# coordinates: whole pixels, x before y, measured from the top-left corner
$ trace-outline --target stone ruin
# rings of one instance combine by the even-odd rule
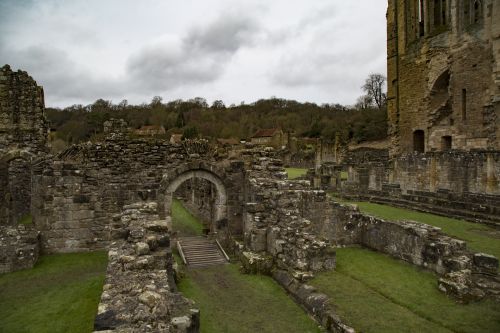
[[[435,272],[439,277],[439,289],[463,302],[489,297],[500,301],[500,283],[497,257],[468,251],[465,242],[445,235],[437,228],[409,221],[392,222],[365,215],[354,207],[338,204],[328,197],[324,190],[333,190],[346,197],[401,206],[496,225],[500,222],[500,180],[499,125],[498,52],[498,40],[491,37],[498,33],[497,17],[500,9],[495,1],[486,1],[466,26],[451,10],[437,28],[430,8],[417,9],[411,1],[390,0],[388,15],[389,94],[388,103],[390,127],[393,142],[391,150],[360,149],[350,152],[336,146],[332,162],[319,166],[309,174],[307,180],[290,181],[274,149],[250,146],[228,153],[213,147],[203,140],[185,141],[177,145],[157,138],[133,138],[123,120],[112,120],[104,124],[106,136],[102,142],[75,145],[56,155],[48,155],[43,90],[27,73],[4,66],[0,73],[0,273],[32,267],[40,253],[52,253],[107,250],[109,260],[104,288],[95,323],[95,331],[195,332],[199,330],[199,313],[194,304],[176,291],[171,250],[170,205],[174,194],[184,197],[189,208],[207,219],[206,231],[237,256],[247,272],[269,274],[330,332],[353,332],[335,313],[325,296],[306,283],[317,272],[336,268],[335,247],[361,245]],[[348,180],[342,180],[341,171],[348,171]],[[17,224],[31,217],[33,224]],[[468,77],[493,77],[491,81]]]
[[[38,242],[39,232],[30,225],[18,225],[18,222],[24,219],[30,220],[31,208],[32,170],[36,159],[43,156],[47,153],[47,124],[44,114],[44,96],[43,89],[24,71],[13,72],[9,66],[5,65],[0,70],[0,273],[33,267],[40,253]]]

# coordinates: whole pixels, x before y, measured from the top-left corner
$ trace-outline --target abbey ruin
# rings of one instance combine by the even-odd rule
[[[289,180],[277,150],[247,143],[227,151],[200,139],[172,143],[159,138],[132,136],[127,123],[118,119],[106,121],[104,140],[74,145],[55,155],[49,153],[43,89],[24,71],[13,71],[7,64],[0,70],[0,273],[32,268],[41,254],[107,250],[109,260],[105,283],[95,322],[95,331],[137,332],[198,332],[200,313],[193,302],[177,291],[174,275],[172,248],[179,246],[172,232],[171,207],[173,195],[183,196],[189,208],[211,222],[205,226],[208,237],[239,260],[246,272],[270,275],[327,330],[333,332],[354,332],[337,314],[326,296],[306,283],[318,272],[336,269],[336,247],[359,245],[405,261],[438,274],[437,288],[459,302],[490,298],[500,302],[499,260],[490,254],[470,251],[465,241],[448,236],[438,228],[411,221],[389,221],[364,214],[355,206],[338,203],[327,195],[327,191],[334,191],[345,198],[352,198],[414,209],[500,227],[500,0],[389,0],[387,16],[388,44],[388,113],[391,144],[389,149],[360,148],[356,150],[336,147],[335,162],[320,163],[302,180]],[[33,224],[17,223],[29,215]],[[348,172],[348,179],[342,179],[341,172]]]

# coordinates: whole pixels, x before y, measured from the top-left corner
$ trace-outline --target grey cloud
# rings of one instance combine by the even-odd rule
[[[61,50],[41,45],[36,45],[20,50],[9,50],[8,55],[0,50],[0,57],[10,64],[13,69],[18,68],[25,70],[38,81],[38,84],[43,85],[46,92],[50,92],[51,99],[56,100],[78,100],[95,98],[95,96],[119,96],[123,87],[118,81],[107,79],[93,77],[88,70],[81,69],[77,64],[71,61],[67,53]]]
[[[215,53],[224,52],[234,53],[242,46],[251,42],[259,28],[256,22],[248,17],[241,17],[241,15],[228,13],[220,16],[219,18],[207,27],[199,27],[193,28],[184,40],[185,46],[187,48],[199,49],[201,51],[206,51]]]
[[[211,82],[220,77],[231,58],[240,48],[252,42],[253,38],[259,30],[258,26],[252,19],[240,15],[238,18],[222,15],[206,27],[193,27],[179,43],[173,45],[159,44],[143,48],[129,59],[127,67],[135,86],[140,89],[166,90],[175,86]]]

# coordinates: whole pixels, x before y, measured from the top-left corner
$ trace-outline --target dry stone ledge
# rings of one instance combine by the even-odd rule
[[[108,257],[109,259],[105,283],[94,324],[94,332],[173,332],[178,333],[199,331],[199,311],[194,306],[193,302],[185,298],[177,292],[173,277],[172,258],[169,238],[168,221],[159,220],[156,214],[157,204],[149,202],[124,206],[123,212],[115,216],[113,225],[109,226],[109,232],[114,239],[109,248]],[[117,229],[127,230],[125,232],[117,232]]]
[[[301,282],[292,276],[287,271],[281,270],[275,270],[272,275],[272,276],[295,300],[299,304],[311,315],[318,320],[324,328],[328,330],[328,332],[343,333],[355,333],[355,330],[342,322],[331,305],[328,296],[322,293],[318,293],[314,287]]]
[[[40,253],[40,246],[39,241],[40,233],[31,226],[23,225],[19,225],[17,226],[0,226],[0,274],[7,273],[19,270],[33,268],[39,257]]]

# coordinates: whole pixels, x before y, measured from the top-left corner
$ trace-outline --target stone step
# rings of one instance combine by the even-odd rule
[[[184,237],[179,239],[185,258],[187,262],[187,266],[193,268],[224,264],[228,262],[218,247],[215,242],[203,237]]]

